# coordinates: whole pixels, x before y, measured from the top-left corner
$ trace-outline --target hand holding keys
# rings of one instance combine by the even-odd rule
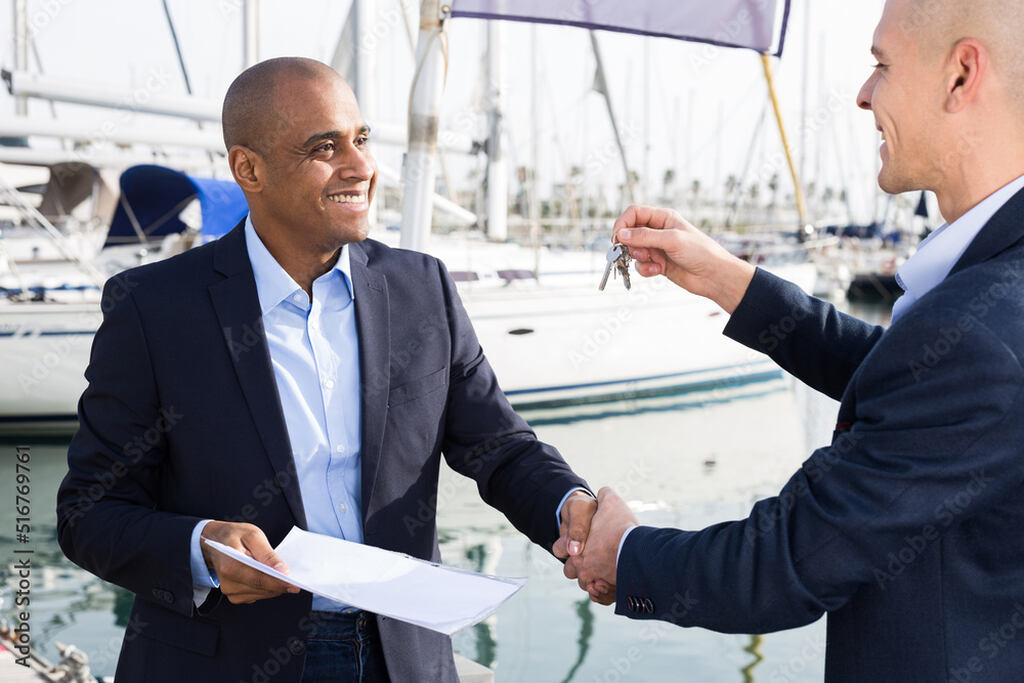
[[[626,289],[630,290],[631,286],[629,272],[629,266],[632,261],[628,247],[615,242],[609,250],[606,257],[607,263],[599,287],[599,291],[604,291],[608,280],[613,270],[622,275]]]

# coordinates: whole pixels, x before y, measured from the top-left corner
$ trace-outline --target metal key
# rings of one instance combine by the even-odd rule
[[[622,251],[624,247],[616,242],[609,250],[606,255],[607,263],[601,280],[599,286],[599,291],[604,291],[613,269],[617,269],[617,264],[621,256]]]
[[[629,270],[632,259],[628,247],[619,244],[621,253],[614,264],[618,272],[623,277],[624,285],[627,291],[631,289],[631,284]]]

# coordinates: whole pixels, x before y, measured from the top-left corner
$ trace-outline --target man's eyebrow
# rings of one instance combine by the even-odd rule
[[[884,59],[885,55],[884,51],[876,45],[871,45],[870,52],[876,57],[880,59]]]
[[[311,146],[323,140],[329,140],[342,137],[343,133],[337,130],[332,130],[312,135],[302,145],[303,148]],[[358,131],[358,135],[368,135],[370,132],[370,125],[363,123]]]
[[[302,145],[302,147],[308,147],[320,141],[333,139],[341,136],[341,131],[328,131],[311,135]]]

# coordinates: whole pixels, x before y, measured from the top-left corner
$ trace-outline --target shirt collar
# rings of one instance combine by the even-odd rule
[[[1007,201],[1024,187],[1024,176],[1020,176],[987,197],[954,222],[940,227],[920,244],[916,253],[901,266],[897,273],[897,279],[901,287],[917,301],[944,280],[981,230]]]
[[[261,309],[261,314],[265,315],[285,299],[301,289],[291,276],[286,272],[268,250],[256,232],[251,220],[251,216],[247,216],[245,226],[246,247],[252,267]],[[342,275],[352,299],[354,300],[354,290],[352,286],[349,245],[342,246],[342,251],[333,268]],[[327,277],[328,273],[320,277]]]

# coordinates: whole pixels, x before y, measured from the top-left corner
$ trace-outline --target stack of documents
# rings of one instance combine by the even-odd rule
[[[284,574],[258,562],[238,550],[204,538],[211,547],[257,570],[315,594],[355,607],[450,635],[487,617],[525,584],[525,579],[509,579],[490,576],[424,561],[407,555],[310,532],[294,527],[274,551],[289,568],[289,574]]]

